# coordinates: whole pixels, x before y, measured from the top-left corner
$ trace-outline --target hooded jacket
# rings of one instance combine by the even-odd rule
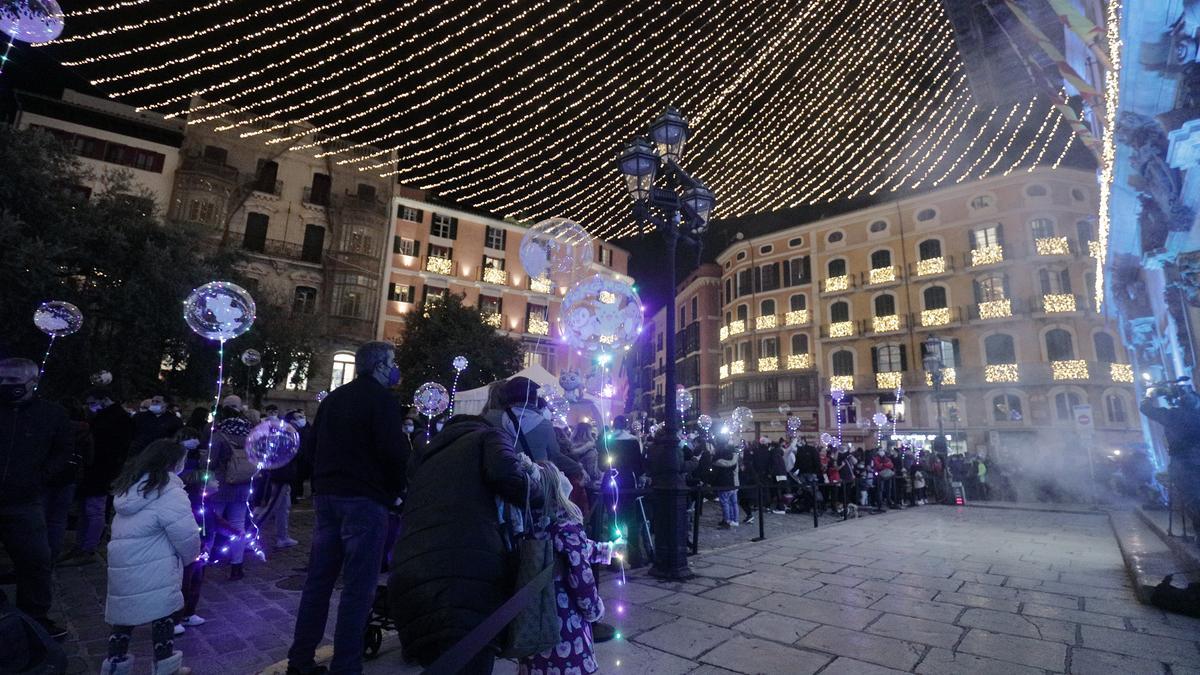
[[[168,616],[183,607],[182,578],[184,566],[194,561],[200,553],[200,538],[188,497],[178,476],[172,475],[161,492],[154,490],[143,496],[140,489],[145,482],[145,477],[127,492],[114,498],[115,515],[111,528],[111,539],[108,545],[108,583],[105,621],[112,625],[138,626]]]
[[[513,593],[512,562],[498,519],[496,497],[524,507],[527,494],[533,503],[540,502],[536,481],[531,481],[521,466],[509,435],[476,416],[459,415],[451,418],[441,432],[409,458],[408,495],[402,516],[402,532],[394,551],[388,601],[405,652],[427,665],[495,611]]]

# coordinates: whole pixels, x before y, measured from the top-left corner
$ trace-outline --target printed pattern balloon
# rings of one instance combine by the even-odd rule
[[[592,261],[593,251],[592,238],[582,226],[565,218],[551,218],[537,223],[524,234],[519,251],[519,256],[526,272],[533,278],[546,277],[558,283],[571,282]]]
[[[642,321],[642,311],[640,299],[631,284],[599,275],[595,275],[574,286],[563,298],[559,327],[563,339],[571,346],[579,350],[588,352],[607,351],[620,351],[628,349],[640,332]]]
[[[262,358],[261,354],[258,350],[252,349],[248,349],[243,351],[240,357],[241,362],[248,367],[254,367],[260,365]]]
[[[289,463],[297,454],[300,442],[299,433],[293,426],[282,420],[272,420],[268,419],[253,428],[245,440],[245,451],[248,460],[262,469],[267,470],[279,468]]]
[[[450,401],[449,393],[443,385],[435,382],[428,382],[421,385],[414,394],[413,404],[420,413],[431,418],[441,414],[448,408]]]
[[[83,316],[80,310],[73,304],[63,301],[48,301],[42,303],[34,312],[33,320],[36,327],[52,338],[62,337],[73,334],[79,330],[83,322]]]
[[[21,42],[39,43],[52,41],[61,35],[64,27],[64,14],[56,0],[0,0],[0,31]]]
[[[192,291],[185,302],[185,319],[194,332],[203,337],[212,340],[228,340],[238,337],[250,329],[254,322],[256,309],[254,300],[246,290],[234,284],[227,282],[214,281],[206,284]]]

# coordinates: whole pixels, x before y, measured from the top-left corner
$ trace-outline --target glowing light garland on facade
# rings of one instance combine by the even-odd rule
[[[426,271],[443,275],[453,275],[453,263],[452,259],[436,256],[428,256],[426,263]]]
[[[944,257],[938,257],[934,258],[930,258],[918,261],[916,268],[918,277],[935,275],[945,273],[947,269],[946,260]]]
[[[1132,364],[1110,363],[1110,376],[1114,383],[1134,383]]]
[[[756,317],[755,324],[756,329],[762,330],[763,329],[771,329],[777,327],[777,315],[764,315]]]
[[[1039,256],[1065,256],[1071,254],[1069,241],[1067,237],[1063,236],[1059,237],[1046,237],[1035,239],[1035,250]]]
[[[549,294],[553,292],[552,282],[545,276],[530,278],[530,290],[537,293]]]
[[[830,377],[830,390],[833,391],[839,390],[846,391],[853,389],[854,383],[854,376],[850,375],[844,375],[842,376],[836,375]]]
[[[527,332],[534,335],[540,335],[544,336],[549,334],[549,324],[547,320],[539,316],[533,315],[528,317]]]
[[[849,337],[854,335],[854,325],[852,321],[841,322],[831,323],[829,326],[829,337],[834,338]]]
[[[893,265],[888,267],[871,269],[869,273],[869,283],[873,285],[894,282],[897,278],[896,269]]]
[[[735,320],[730,322],[728,328],[728,336],[734,336],[744,333],[746,329],[745,321],[741,320]]]
[[[778,370],[778,357],[763,357],[758,359],[758,372],[770,372]]]
[[[728,378],[729,374],[729,365],[721,365],[719,368],[719,379],[723,380]]]
[[[745,373],[745,362],[742,360],[738,360],[730,363],[730,374],[736,375]]]
[[[482,280],[486,283],[500,285],[505,285],[507,282],[507,274],[505,270],[492,267],[483,267]]]
[[[789,370],[798,369],[807,369],[812,367],[812,355],[807,353],[801,354],[792,354],[787,357],[786,365]]]
[[[877,316],[872,318],[872,328],[874,333],[885,333],[900,330],[900,320],[898,315],[889,315],[887,316]]]
[[[876,388],[881,389],[893,390],[902,385],[903,376],[903,372],[885,372],[876,374]]]
[[[955,368],[951,367],[946,367],[941,370],[943,378],[943,385],[952,386],[957,384],[957,373]],[[925,372],[925,382],[926,386],[933,387],[932,376],[929,372]]]
[[[848,274],[836,277],[832,277],[826,280],[824,287],[825,292],[838,292],[847,290],[849,287],[849,279]]]
[[[1070,294],[1047,294],[1042,297],[1043,308],[1046,313],[1058,313],[1073,312],[1077,311],[1076,299],[1074,295]]]
[[[1108,0],[1106,11],[1106,37],[1108,44],[1108,54],[1112,67],[1105,72],[1105,124],[1101,155],[1098,228],[1096,264],[1095,306],[1098,311],[1103,305],[1105,280],[1105,266],[1111,223],[1111,197],[1116,155],[1116,133],[1122,51],[1120,24],[1121,0]]]
[[[984,369],[984,378],[986,383],[1012,383],[1019,382],[1019,368],[1017,364],[996,364],[986,365]]]
[[[1001,263],[1004,259],[1004,254],[1003,247],[998,244],[979,247],[971,251],[971,262],[972,266],[978,266]]]
[[[1011,300],[1005,298],[1004,300],[988,301],[979,303],[978,308],[980,319],[989,319],[1008,318],[1012,316]]]
[[[921,313],[921,325],[924,327],[930,327],[948,325],[951,321],[951,313],[949,308],[939,308],[935,309],[923,310]]]
[[[1066,360],[1062,361],[1051,361],[1052,376],[1054,380],[1085,380],[1089,378],[1089,373],[1086,361],[1082,360]]]
[[[794,310],[788,311],[785,315],[785,325],[788,326],[807,324],[810,319],[809,311],[805,309],[806,310]]]

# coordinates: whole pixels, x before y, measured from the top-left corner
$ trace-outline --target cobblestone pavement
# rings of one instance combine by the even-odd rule
[[[1200,622],[1136,603],[1106,515],[930,506],[834,524],[825,520],[813,531],[811,517],[768,515],[767,541],[750,543],[758,528],[746,527],[714,535],[706,511],[701,545],[731,544],[692,559],[696,578],[686,583],[660,583],[638,572],[621,585],[610,574],[602,584],[610,616],[624,638],[597,648],[604,672],[651,673],[954,673],[1200,673]],[[278,672],[290,639],[298,591],[281,588],[299,588],[307,547],[275,553],[267,563],[248,563],[246,580],[228,583],[223,568],[211,569],[199,611],[210,621],[176,640],[198,674]],[[73,672],[96,672],[108,632],[102,618],[104,571],[98,566],[57,572],[57,609],[78,639],[70,644]],[[417,673],[420,669],[404,664],[393,633],[378,659],[367,663],[368,673]],[[300,510],[294,519],[293,535],[305,541],[311,528],[311,511]],[[148,634],[135,635],[135,653],[148,654]],[[515,673],[512,663],[500,663],[496,673]]]

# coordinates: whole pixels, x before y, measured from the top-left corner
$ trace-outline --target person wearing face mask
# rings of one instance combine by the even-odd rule
[[[355,355],[356,379],[331,391],[321,403],[314,420],[311,452],[313,499],[316,518],[306,580],[298,608],[293,641],[288,653],[288,674],[307,675],[326,671],[315,664],[315,651],[324,635],[331,594],[340,574],[343,583],[334,638],[334,652],[329,671],[355,673],[362,671],[363,639],[383,559],[388,526],[388,510],[404,492],[406,461],[401,427],[402,411],[388,389],[400,383],[400,372],[395,363],[395,347],[391,342],[376,341],[360,345]]]
[[[86,394],[84,401],[90,425],[93,444],[93,460],[85,466],[77,494],[83,499],[77,534],[76,548],[59,561],[60,566],[76,566],[92,564],[98,561],[97,550],[106,524],[108,508],[111,503],[110,487],[125,463],[134,434],[134,423],[123,407],[114,401],[108,390],[96,389]]]
[[[162,395],[156,395],[145,401],[145,409],[134,416],[135,433],[130,449],[130,456],[135,455],[149,444],[155,440],[172,437],[184,425],[179,416],[169,413],[166,398]]]
[[[0,542],[12,560],[17,584],[16,606],[44,627],[56,640],[65,637],[67,633],[47,617],[51,606],[51,571],[52,563],[43,503],[46,497],[48,480],[66,469],[73,452],[74,434],[64,407],[34,396],[39,374],[38,365],[28,359],[9,358],[0,360]]]

